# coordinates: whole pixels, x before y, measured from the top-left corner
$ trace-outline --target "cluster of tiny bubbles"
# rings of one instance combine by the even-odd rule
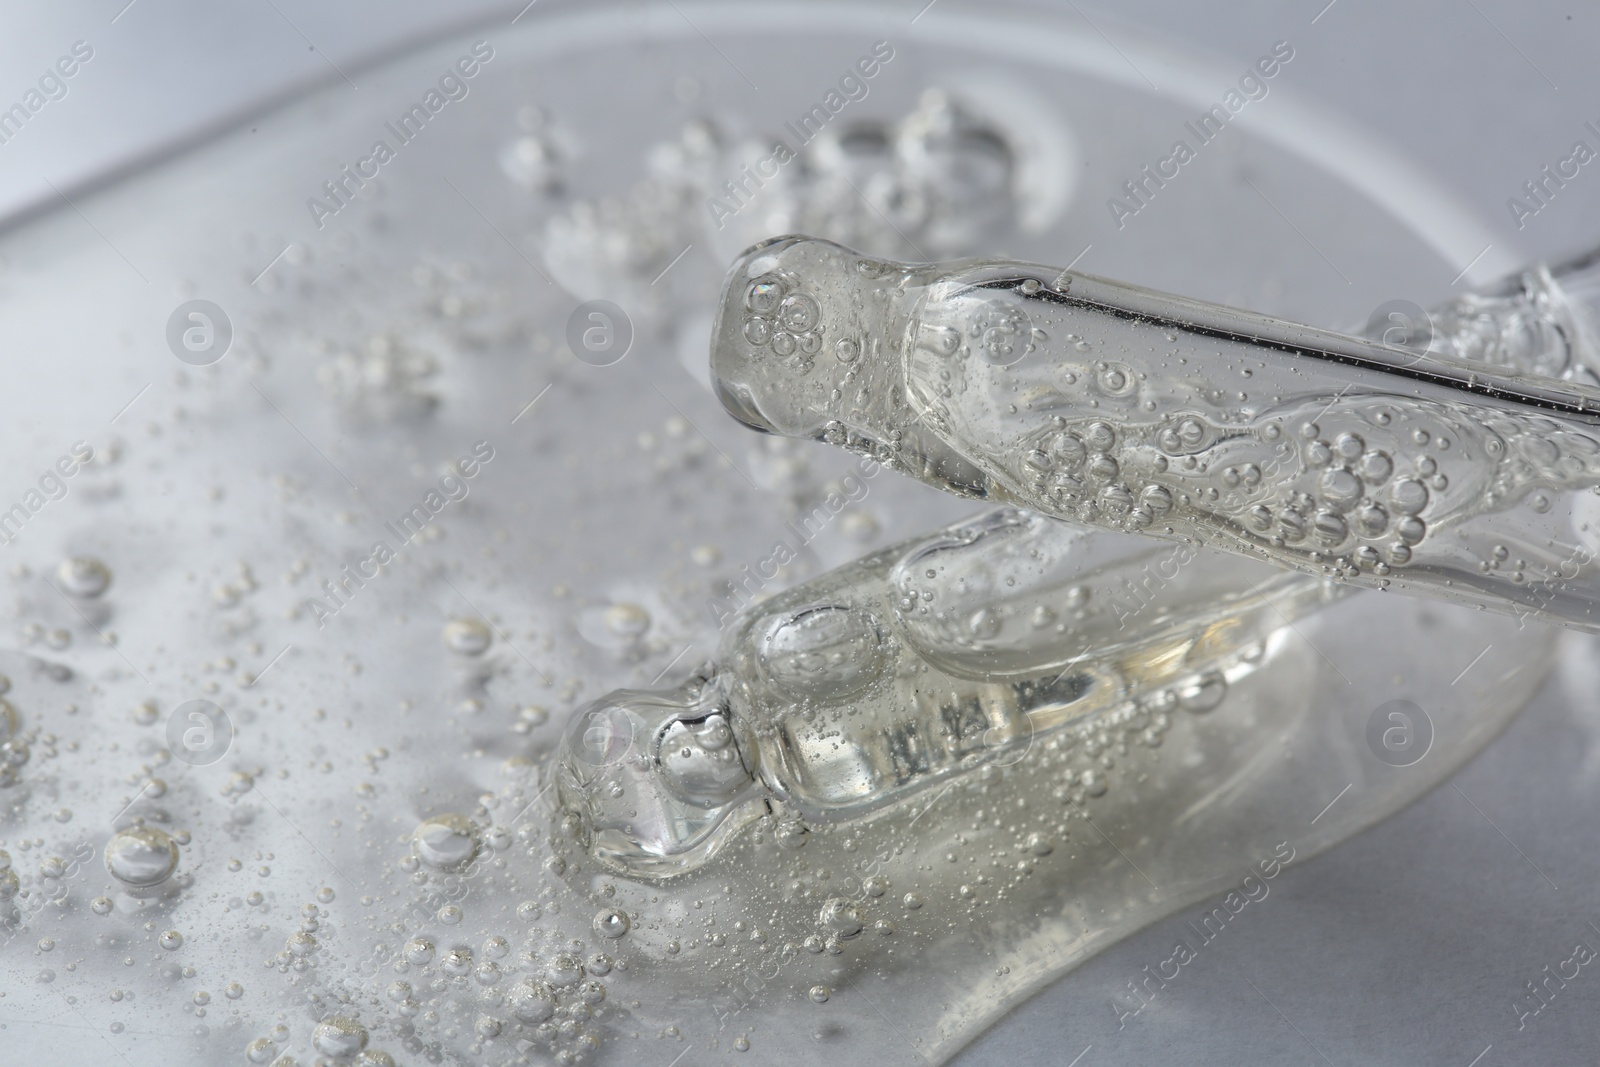
[[[1093,506],[1099,510],[1103,520],[1116,520],[1131,528],[1141,529],[1167,514],[1175,504],[1170,491],[1159,485],[1148,485],[1138,492],[1122,481],[1123,467],[1116,454],[1119,442],[1118,430],[1108,421],[1098,419],[1075,425],[1057,415],[1042,438],[1023,446],[1020,469],[1034,491],[1068,505]],[[1193,434],[1183,422],[1169,429],[1175,434]]]
[[[743,338],[752,346],[751,359],[761,359],[768,350],[794,373],[804,374],[810,371],[822,346],[821,310],[816,300],[806,293],[795,291],[793,284],[774,274],[768,274],[754,280],[746,287],[744,299],[745,314],[742,327]],[[840,358],[846,362],[855,357],[851,354]]]
[[[970,253],[1012,224],[1019,207],[1014,181],[1019,164],[1011,122],[1021,121],[1015,114],[997,115],[943,91],[928,88],[915,109],[892,124],[870,120],[824,131],[815,152],[817,179],[796,231],[823,235],[854,248],[886,256],[912,251],[921,256],[945,257]]]
[[[426,352],[417,350],[393,336],[378,334],[368,338],[364,344],[314,338],[310,345],[312,351],[324,357],[316,369],[315,376],[331,397],[350,410],[378,419],[391,419],[424,413],[437,405],[440,398],[431,385],[439,370],[439,361]]]
[[[518,117],[521,134],[506,144],[498,155],[501,168],[512,181],[531,192],[555,192],[561,185],[561,164],[567,152],[563,152],[561,135],[540,108],[530,105],[520,110]]]
[[[1361,542],[1349,556],[1336,562],[1335,571],[1368,569],[1382,578],[1392,567],[1410,562],[1413,547],[1425,538],[1428,527],[1420,515],[1430,502],[1431,493],[1445,490],[1450,483],[1431,454],[1418,454],[1414,472],[1400,477],[1390,452],[1369,446],[1360,434],[1350,431],[1326,434],[1315,421],[1299,424],[1300,459],[1306,472],[1316,472],[1313,492],[1291,492],[1274,508],[1260,502],[1244,512],[1245,524],[1277,547],[1306,545],[1316,560],[1346,545],[1353,536]],[[1411,442],[1422,447],[1435,438],[1420,426],[1411,434]],[[1434,443],[1443,450],[1449,448],[1449,440],[1441,437]],[[1233,467],[1223,472],[1224,485],[1228,484]]]
[[[124,886],[136,889],[148,889],[162,884],[175,872],[179,859],[178,843],[165,831],[148,825],[136,825],[119,830],[112,835],[104,849],[104,861],[108,871]]]
[[[442,632],[442,641],[447,649],[464,656],[479,656],[488,650],[493,640],[493,631],[484,620],[474,617],[450,619],[444,626]]]
[[[473,821],[459,814],[443,814],[425,820],[417,826],[412,835],[412,847],[416,857],[429,866],[440,869],[452,869],[467,865],[477,854],[480,843],[480,830]]]
[[[93,557],[72,557],[63,560],[57,567],[57,579],[63,591],[78,597],[91,598],[100,596],[110,584],[112,575],[106,564]]]
[[[897,429],[888,432],[886,440],[878,441],[850,429],[837,419],[829,419],[823,426],[819,439],[851,453],[870,458],[891,469],[895,467],[898,455],[903,446],[903,431]],[[839,391],[835,389],[833,399],[838,401]]]
[[[1159,748],[1172,724],[1172,713],[1180,711],[1199,716],[1220,707],[1228,691],[1228,679],[1221,669],[1210,668],[1174,685],[1126,702],[1118,708],[1057,733],[1044,744],[1047,751],[1064,755],[1052,795],[1066,804],[1076,805],[1108,793],[1117,758],[1127,755],[1130,743],[1148,749]],[[1036,833],[1023,840],[1018,847],[1036,857],[1051,855],[1055,845],[1045,835]],[[1249,659],[1256,651],[1247,651],[1242,658]]]
[[[718,129],[705,119],[695,119],[687,123],[677,138],[654,144],[647,155],[647,172],[625,195],[573,202],[569,210],[549,218],[544,235],[545,259],[557,280],[571,292],[604,292],[626,306],[631,313],[669,314],[669,289],[684,271],[664,271],[688,242],[705,246],[696,223],[704,210],[705,195],[722,195],[702,186],[699,176],[716,165],[725,145]],[[651,285],[665,273],[668,284]],[[692,257],[684,266],[693,269],[698,262]]]
[[[970,344],[985,362],[998,366],[1008,366],[1017,362],[1036,349],[1036,332],[1027,313],[1018,303],[996,299],[979,303],[969,314],[967,322],[967,334]]]
[[[1168,455],[1179,456],[1197,452],[1208,444],[1212,436],[1210,427],[1202,417],[1191,414],[1181,414],[1173,417],[1157,433],[1157,445]]]

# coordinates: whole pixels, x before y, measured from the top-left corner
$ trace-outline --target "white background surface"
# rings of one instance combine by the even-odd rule
[[[1600,206],[1600,180],[1584,173],[1519,234],[1503,204],[1544,165],[1564,156],[1588,119],[1600,119],[1593,50],[1600,41],[1599,13],[1578,4],[1519,5],[1500,0],[1413,3],[1397,8],[1364,0],[1216,3],[1134,0],[1111,8],[1058,1],[1047,6],[1083,10],[1085,33],[1114,35],[1121,24],[1246,64],[1274,39],[1290,38],[1299,50],[1293,73],[1295,88],[1398,142],[1505,233],[1541,256],[1585,245],[1584,221]],[[475,22],[508,22],[524,8],[520,3],[348,0],[332,5],[293,0],[249,0],[220,4],[197,0],[64,0],[41,5],[11,0],[0,9],[0,98],[9,104],[78,39],[94,45],[96,56],[73,81],[69,97],[50,104],[24,135],[0,147],[0,216],[48,200],[51,182],[67,191],[314,83],[356,74],[364,63]],[[539,0],[521,18],[537,16]],[[937,18],[937,3],[922,17]]]

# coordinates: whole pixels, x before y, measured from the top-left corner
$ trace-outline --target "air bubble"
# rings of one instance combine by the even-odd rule
[[[556,1005],[553,993],[547,985],[531,978],[525,978],[513,987],[508,1000],[513,1015],[522,1022],[532,1024],[544,1023],[555,1014]]]
[[[1082,463],[1088,451],[1084,441],[1075,435],[1068,433],[1059,433],[1050,438],[1050,450],[1056,460],[1067,466],[1075,466]]]
[[[639,639],[649,630],[652,620],[648,611],[639,605],[631,603],[617,603],[606,608],[603,614],[603,622],[606,629],[614,638],[626,641],[633,641]]]
[[[418,825],[412,836],[413,851],[424,863],[437,868],[454,868],[470,862],[476,854],[479,846],[479,830],[475,823],[463,816],[455,814],[445,814],[428,819]]]
[[[1348,534],[1348,528],[1344,519],[1334,511],[1320,511],[1313,517],[1313,530],[1319,541],[1328,546],[1336,545],[1344,540]]]
[[[865,922],[858,905],[842,898],[835,897],[829,899],[822,908],[819,920],[833,935],[846,939],[854,937],[862,932]]]
[[[425,966],[433,960],[435,955],[435,946],[431,941],[425,938],[414,938],[406,943],[403,950],[403,954],[407,962],[415,966]]]
[[[1375,505],[1371,505],[1360,509],[1354,515],[1357,530],[1363,537],[1376,537],[1382,534],[1388,526],[1388,515],[1382,507]]]
[[[327,1056],[338,1058],[351,1058],[365,1048],[369,1039],[368,1031],[357,1020],[348,1017],[336,1016],[319,1023],[313,1030],[312,1043],[317,1050]]]
[[[1277,522],[1280,535],[1287,541],[1292,543],[1303,538],[1306,532],[1306,522],[1303,514],[1297,508],[1285,508],[1277,515]]]
[[[1407,545],[1415,545],[1421,542],[1426,536],[1427,527],[1422,520],[1414,516],[1409,516],[1396,522],[1395,531],[1396,535]]]
[[[1390,499],[1396,511],[1403,515],[1415,515],[1424,509],[1429,499],[1428,489],[1420,482],[1414,479],[1402,479],[1394,484],[1390,492]]]
[[[1228,686],[1225,676],[1219,671],[1210,671],[1201,675],[1189,683],[1177,689],[1176,694],[1179,707],[1186,711],[1198,714],[1213,710],[1220,704],[1226,695]]]
[[[452,651],[465,656],[478,656],[487,651],[492,642],[493,633],[485,621],[475,618],[459,618],[448,621],[442,630],[442,639],[445,647]]]
[[[1370,486],[1380,485],[1388,479],[1393,470],[1393,462],[1387,453],[1380,451],[1371,451],[1363,455],[1357,469],[1361,477]]]
[[[767,277],[752,282],[746,291],[745,304],[748,309],[758,315],[769,315],[776,311],[783,294],[782,283],[775,278]]]
[[[575,953],[563,952],[553,956],[546,967],[545,975],[552,986],[559,988],[575,984],[584,977],[584,968],[581,960]]]
[[[796,333],[808,332],[817,322],[820,315],[820,309],[814,299],[804,294],[796,293],[783,298],[778,310],[778,318],[785,328]]]
[[[1346,510],[1357,502],[1361,497],[1363,489],[1361,480],[1348,470],[1341,468],[1332,468],[1325,471],[1319,480],[1319,490],[1324,502],[1341,511]]]
[[[631,924],[628,915],[619,909],[606,909],[597,913],[593,921],[594,930],[602,936],[611,939],[620,938],[628,932]]]
[[[135,888],[149,888],[165,882],[174,872],[179,860],[179,849],[171,835],[157,828],[146,826],[135,826],[116,831],[105,846],[104,861],[108,871],[124,885]]]
[[[75,596],[87,598],[99,597],[108,587],[112,577],[110,569],[100,560],[90,557],[75,557],[62,560],[57,569],[57,578],[64,591]]]
[[[1120,465],[1116,459],[1110,455],[1103,453],[1095,453],[1087,465],[1088,472],[1094,477],[1100,480],[1108,481],[1117,477],[1120,472]]]

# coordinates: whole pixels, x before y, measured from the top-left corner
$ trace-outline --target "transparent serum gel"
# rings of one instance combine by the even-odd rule
[[[1460,299],[1441,309],[1429,348],[1390,346],[1053,268],[994,261],[912,265],[869,259],[827,241],[785,236],[752,248],[730,271],[713,336],[712,369],[719,396],[732,414],[756,430],[823,440],[863,453],[948,492],[1014,504],[1083,524],[1192,542],[1315,575],[1600,630],[1600,529],[1600,389],[1595,388],[1595,266],[1534,271],[1497,291]]]
[[[756,1025],[773,1062],[796,1063],[825,1024],[848,1059],[907,1059],[906,1033],[929,1064],[942,1062],[1022,998],[1129,934],[1207,895],[1260,893],[1282,865],[1302,863],[1436,787],[1499,732],[1547,676],[1558,647],[1548,627],[1417,598],[1383,596],[1238,556],[1076,526],[1004,508],[860,559],[753,605],[729,625],[711,663],[682,687],[614,692],[574,712],[549,769],[555,797],[551,896],[609,938],[625,913],[630,988],[651,994],[657,1010],[622,1024],[635,1031],[714,1011],[732,1034]],[[1460,656],[1417,656],[1418,646],[1463,650]],[[620,1062],[638,1060],[635,1047],[619,1041]],[[544,999],[526,1009],[545,1019]]]
[[[574,813],[596,856],[629,872],[672,873],[697,863],[743,820],[760,816],[776,803],[791,817],[813,823],[858,818],[990,764],[1013,764],[1051,732],[1078,723],[1093,732],[1129,732],[1138,744],[1159,745],[1173,715],[1206,713],[1221,703],[1231,684],[1256,668],[1275,632],[1341,595],[1339,584],[1184,545],[1166,546],[1005,509],[864,558],[766,601],[732,626],[712,667],[676,692],[619,691],[576,712],[564,739],[557,779],[565,809]]]

